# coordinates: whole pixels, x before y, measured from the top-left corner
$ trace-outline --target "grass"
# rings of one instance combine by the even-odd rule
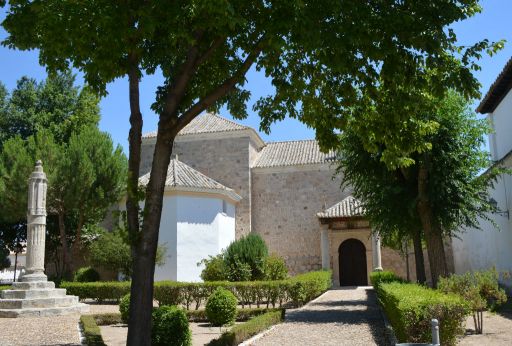
[[[261,315],[254,317],[246,322],[235,326],[228,331],[224,332],[219,338],[211,341],[207,346],[234,346],[265,330],[274,325],[282,322],[284,318],[284,310],[279,310],[277,311],[271,311]]]
[[[85,338],[85,344],[89,346],[106,346],[103,340],[101,335],[101,331],[95,320],[94,315],[83,315],[79,318],[82,325]]]

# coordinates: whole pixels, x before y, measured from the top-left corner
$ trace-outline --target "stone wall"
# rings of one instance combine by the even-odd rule
[[[292,274],[321,269],[321,226],[316,213],[335,204],[347,196],[349,192],[340,190],[340,178],[332,179],[334,171],[327,166],[305,166],[288,169],[253,169],[252,176],[252,230],[262,236],[268,245],[270,252],[283,256]]]
[[[248,135],[243,137],[217,138],[194,140],[187,140],[184,138],[178,138],[175,142],[173,150],[173,154],[177,154],[179,160],[190,166],[227,187],[231,188],[243,198],[236,206],[236,235],[237,239],[249,233],[251,229],[251,188],[250,184],[251,180],[249,164],[249,155],[250,139]],[[142,146],[141,165],[141,175],[150,171],[152,158],[154,149],[154,144],[147,140]]]

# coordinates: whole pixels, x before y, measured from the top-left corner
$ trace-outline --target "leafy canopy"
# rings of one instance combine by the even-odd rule
[[[10,48],[39,49],[41,63],[52,71],[66,69],[69,64],[83,72],[86,81],[97,93],[106,94],[106,85],[114,79],[128,75],[134,65],[139,75],[162,73],[166,81],[157,90],[153,108],[161,114],[173,109],[178,116],[199,111],[205,107],[216,109],[225,104],[235,117],[245,117],[250,91],[246,88],[244,75],[252,64],[270,78],[274,89],[258,100],[254,107],[262,117],[261,129],[269,131],[271,123],[289,116],[298,119],[317,130],[317,136],[324,149],[337,143],[337,131],[343,128],[354,104],[365,101],[362,95],[371,99],[377,95],[379,86],[387,88],[415,86],[439,94],[451,87],[468,96],[477,96],[478,83],[470,71],[480,68],[472,61],[484,51],[492,52],[502,47],[503,43],[492,44],[485,40],[467,48],[457,47],[455,33],[447,26],[472,16],[481,11],[478,0],[455,1],[380,1],[332,0],[323,2],[294,0],[258,1],[231,0],[215,1],[202,0],[170,2],[164,0],[119,2],[96,0],[84,2],[55,0],[9,1],[7,17],[2,24],[10,35],[2,43]],[[382,133],[393,134],[393,128],[383,127]],[[438,71],[434,77],[428,75],[431,70]],[[408,100],[396,99],[404,105]]]
[[[424,108],[409,120],[413,128],[418,121],[430,123],[435,130],[421,133],[411,130],[416,136],[421,135],[421,141],[429,144],[429,148],[409,153],[413,162],[406,167],[390,168],[385,162],[386,145],[376,137],[371,138],[372,144],[368,146],[369,139],[361,135],[361,131],[350,126],[340,136],[339,158],[340,162],[339,171],[343,173],[343,184],[353,188],[355,196],[363,201],[367,215],[373,225],[384,237],[384,242],[409,236],[411,232],[421,227],[417,206],[418,198],[418,166],[428,157],[428,172],[429,176],[428,197],[433,211],[434,221],[446,235],[451,235],[462,226],[479,228],[478,217],[488,218],[487,213],[494,210],[489,203],[488,188],[493,184],[499,171],[493,169],[481,174],[491,163],[487,152],[483,150],[485,134],[489,133],[490,129],[486,121],[477,119],[468,102],[460,95],[451,91],[447,96],[441,99],[430,98],[423,104]],[[364,127],[375,133],[382,124],[379,119],[368,116]],[[401,128],[407,136],[408,123]],[[415,104],[421,104],[423,99],[419,98]],[[357,128],[362,125],[357,121]]]

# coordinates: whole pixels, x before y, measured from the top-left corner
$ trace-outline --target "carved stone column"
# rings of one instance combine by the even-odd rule
[[[20,281],[24,282],[41,281],[48,281],[44,272],[45,244],[46,226],[46,203],[47,181],[46,175],[43,171],[42,163],[39,159],[36,163],[35,169],[29,179],[28,203],[27,220],[27,241],[26,264],[26,269],[25,274],[21,277]]]
[[[330,247],[328,234],[328,230],[327,226],[322,227],[321,238],[321,245],[322,265],[322,269],[331,269],[330,266],[330,256],[329,249]]]
[[[383,270],[382,266],[381,257],[381,248],[380,237],[378,233],[372,233],[372,237],[373,243],[372,245],[373,249],[373,271],[381,271]]]

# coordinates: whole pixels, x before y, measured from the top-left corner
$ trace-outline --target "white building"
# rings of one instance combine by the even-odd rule
[[[242,198],[231,189],[206,176],[175,158],[171,160],[168,170],[166,179],[159,238],[159,244],[166,247],[166,257],[164,266],[155,268],[155,281],[170,280],[188,282],[194,282],[201,281],[200,274],[205,265],[197,266],[202,259],[217,255],[231,243],[235,240],[235,217],[236,205]],[[145,186],[149,180],[149,172],[140,178],[140,183]]]
[[[494,227],[489,221],[481,220],[482,231],[471,229],[465,231],[460,238],[453,240],[454,259],[455,271],[460,274],[469,271],[487,269],[494,266],[501,273],[512,273],[512,221],[510,214],[512,199],[512,176],[507,174],[500,177],[491,192],[491,197],[495,201],[500,212],[492,215],[491,218],[495,221],[499,228]],[[490,152],[495,165],[512,168],[512,59],[510,59],[476,110],[482,114],[486,114],[492,125],[494,131],[489,137]],[[512,289],[512,281],[508,275],[502,275],[502,282]]]

